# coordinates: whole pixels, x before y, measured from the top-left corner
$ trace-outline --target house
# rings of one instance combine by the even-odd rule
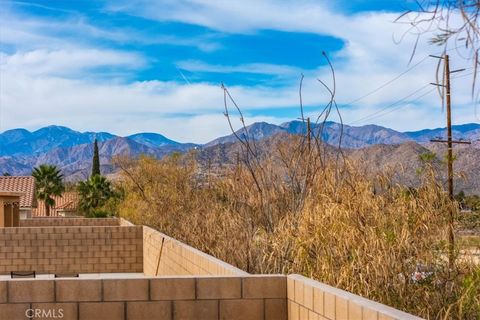
[[[19,209],[20,197],[23,193],[8,192],[0,191],[0,228],[9,227],[19,227]]]
[[[50,208],[50,216],[62,216],[66,217],[78,215],[78,208],[79,196],[77,192],[73,191],[65,192],[60,196],[52,196],[55,202],[54,206]],[[38,200],[38,206],[33,211],[31,216],[36,217],[46,216],[46,212],[44,202],[43,200]]]
[[[4,192],[8,192],[21,193],[20,200],[20,219],[31,218],[33,209],[37,207],[37,202],[35,192],[35,178],[32,176],[0,176],[0,191]]]

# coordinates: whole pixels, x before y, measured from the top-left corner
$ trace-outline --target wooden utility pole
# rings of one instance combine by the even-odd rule
[[[451,108],[451,92],[450,77],[451,73],[458,72],[463,70],[450,71],[449,59],[449,55],[444,55],[444,57],[431,56],[444,60],[445,80],[445,85],[433,83],[435,85],[445,87],[446,97],[445,97],[447,112],[447,140],[437,139],[432,139],[429,141],[434,142],[447,143],[447,148],[448,184],[449,199],[453,202],[454,201],[453,164],[453,144],[471,144],[471,142],[465,141],[454,141],[452,135]],[[452,269],[454,262],[454,256],[455,238],[454,233],[455,211],[453,205],[451,205],[449,213],[449,264]]]
[[[453,177],[453,151],[452,134],[451,111],[451,96],[450,75],[449,56],[445,55],[444,59],[445,63],[445,75],[446,97],[447,119],[447,146],[448,150],[447,153],[448,161],[447,159],[448,165],[448,184],[449,196],[451,200],[454,200]],[[453,230],[452,232],[452,238],[453,236]]]

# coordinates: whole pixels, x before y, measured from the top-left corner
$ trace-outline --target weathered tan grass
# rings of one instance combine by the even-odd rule
[[[145,157],[137,160],[118,159],[124,178],[121,184],[125,191],[125,198],[119,206],[119,213],[133,222],[148,225],[252,273],[299,273],[408,312],[432,319],[475,319],[480,313],[480,270],[472,264],[457,262],[453,270],[449,270],[445,256],[448,209],[452,204],[436,179],[434,169],[426,164],[422,174],[422,186],[411,190],[392,183],[391,172],[368,177],[347,159],[331,157],[324,161],[313,151],[299,148],[298,141],[281,141],[274,152],[246,165],[235,166],[207,179],[198,179],[199,169],[194,156],[183,159],[173,157],[160,161]],[[410,280],[415,271],[434,272],[426,280],[418,282]]]

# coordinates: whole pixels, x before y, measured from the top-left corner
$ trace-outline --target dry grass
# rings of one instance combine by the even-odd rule
[[[457,262],[454,269],[449,269],[445,258],[448,209],[452,204],[435,178],[434,168],[426,165],[422,174],[422,185],[415,189],[406,189],[392,183],[391,175],[387,173],[368,178],[346,159],[331,156],[322,148],[306,149],[302,141],[294,140],[280,142],[271,154],[244,161],[241,165],[223,171],[221,177],[198,178],[199,169],[193,154],[181,159],[177,156],[160,161],[149,158],[116,160],[122,169],[125,197],[118,209],[121,215],[135,222],[152,226],[174,237],[252,273],[299,273],[394,307],[431,319],[475,319],[480,313],[480,270],[473,265]],[[432,273],[421,281],[413,281],[411,277],[415,271]]]

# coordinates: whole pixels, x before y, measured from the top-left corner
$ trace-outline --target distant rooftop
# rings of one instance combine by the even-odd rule
[[[54,206],[50,208],[50,216],[59,216],[63,212],[77,212],[78,208],[79,196],[77,192],[65,192],[60,196],[52,196],[55,202]],[[33,209],[32,214],[33,217],[40,216],[46,216],[46,212],[44,202],[43,200],[38,200],[37,207]]]
[[[37,203],[35,195],[35,180],[33,176],[0,176],[0,191],[13,192],[19,192],[23,194],[20,198],[20,208],[32,208],[37,206]]]

